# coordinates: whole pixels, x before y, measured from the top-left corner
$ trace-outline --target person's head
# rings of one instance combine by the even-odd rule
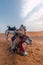
[[[24,42],[22,45],[25,51],[26,47],[27,49],[27,44]]]

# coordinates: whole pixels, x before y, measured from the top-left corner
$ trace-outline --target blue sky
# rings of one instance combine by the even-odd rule
[[[26,26],[28,31],[43,31],[43,0],[0,0],[0,32],[4,32],[6,29],[7,24],[8,25],[12,26],[16,25],[14,26],[19,27],[22,23]]]

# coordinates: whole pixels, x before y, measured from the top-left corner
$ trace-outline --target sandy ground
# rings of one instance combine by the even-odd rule
[[[28,37],[29,35],[32,40],[32,45],[30,47],[29,45],[27,49],[28,55],[26,56],[22,56],[18,54],[12,54],[9,49],[10,45],[10,42],[7,42],[5,38],[5,35],[4,34],[0,34],[0,65],[43,65],[43,32],[31,32],[33,33],[29,32],[31,33],[27,33]]]

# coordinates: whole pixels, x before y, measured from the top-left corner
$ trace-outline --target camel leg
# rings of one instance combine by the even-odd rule
[[[6,41],[7,40],[8,42],[8,37],[9,33],[7,29],[5,32]]]

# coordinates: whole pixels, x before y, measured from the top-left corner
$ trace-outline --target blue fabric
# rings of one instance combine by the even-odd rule
[[[17,29],[14,27],[9,27],[8,30],[9,30],[13,31]]]

